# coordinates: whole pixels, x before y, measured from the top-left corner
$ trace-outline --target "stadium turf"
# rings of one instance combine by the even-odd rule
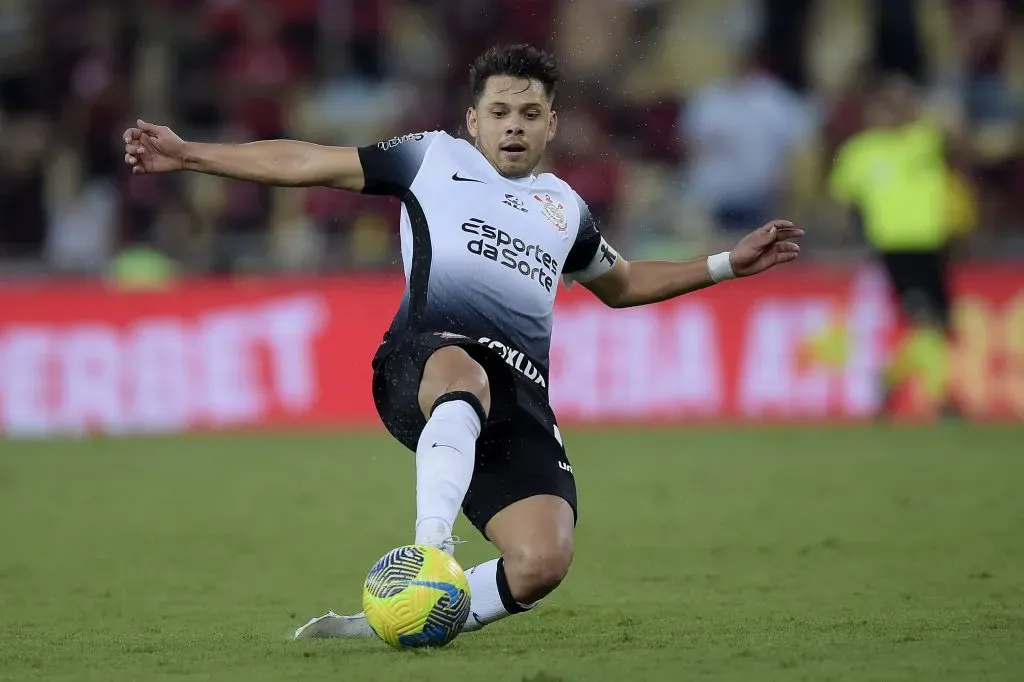
[[[566,434],[583,501],[576,563],[566,584],[537,611],[458,638],[447,650],[396,653],[377,641],[289,641],[292,630],[313,614],[357,609],[362,576],[379,555],[410,538],[413,514],[411,458],[382,436],[281,436],[0,443],[0,680],[401,680],[570,681],[615,680],[1020,680],[1024,673],[1024,429],[952,426],[946,427],[617,431]],[[462,521],[459,558],[465,566],[490,557],[490,548]]]

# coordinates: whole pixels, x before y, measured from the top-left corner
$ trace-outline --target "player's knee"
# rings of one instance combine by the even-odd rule
[[[427,419],[439,397],[452,393],[468,393],[475,397],[486,414],[490,412],[490,387],[487,374],[483,367],[461,348],[454,346],[438,349],[427,361],[421,381],[419,398],[420,406]]]
[[[505,570],[513,596],[521,603],[531,603],[542,598],[558,587],[567,576],[573,557],[572,545],[528,546],[507,554],[504,559]]]
[[[467,356],[468,361],[453,381],[449,389],[451,391],[461,391],[473,394],[484,405],[485,409],[489,409],[490,397],[490,387],[487,373],[481,365]]]

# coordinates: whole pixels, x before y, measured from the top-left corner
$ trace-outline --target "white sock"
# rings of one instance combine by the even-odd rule
[[[463,628],[463,632],[472,632],[481,630],[485,625],[501,620],[511,615],[531,610],[537,603],[526,605],[515,602],[508,587],[501,560],[495,559],[465,570],[471,593],[470,613]],[[372,637],[376,635],[366,622],[364,612],[343,618],[345,622],[335,625],[341,636]]]
[[[505,618],[514,613],[520,613],[532,608],[537,604],[525,605],[515,602],[509,590],[500,559],[495,559],[470,568],[466,572],[471,592],[470,614],[462,632],[478,631],[486,625]]]
[[[417,514],[415,536],[415,543],[443,547],[452,534],[452,529],[470,485],[474,470],[476,441],[481,431],[481,420],[476,410],[466,401],[456,400],[443,403],[434,410],[419,438],[416,454],[417,480]]]

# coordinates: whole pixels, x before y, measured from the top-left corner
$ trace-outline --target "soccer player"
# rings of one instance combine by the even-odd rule
[[[948,267],[950,250],[962,230],[964,189],[949,162],[949,149],[957,138],[925,113],[919,89],[904,75],[882,76],[873,91],[868,112],[869,126],[840,146],[829,180],[832,196],[852,213],[888,273],[891,285],[910,327],[887,362],[881,376],[882,398],[877,417],[890,417],[898,390],[912,378],[919,377],[927,394],[945,418],[957,418],[960,413],[950,389],[948,359],[952,322]]]
[[[499,549],[501,557],[468,569],[472,608],[465,632],[531,608],[560,584],[572,562],[577,508],[576,485],[548,396],[548,361],[554,301],[560,277],[580,283],[612,308],[639,306],[669,299],[732,278],[754,275],[797,258],[802,230],[785,221],[773,221],[747,235],[729,252],[681,262],[627,262],[603,239],[583,199],[554,174],[533,174],[557,128],[553,106],[558,77],[553,57],[528,45],[489,48],[470,68],[473,101],[465,116],[471,143],[439,131],[405,135],[360,148],[339,148],[283,139],[228,145],[185,142],[169,129],[141,121],[124,134],[126,163],[138,174],[187,170],[279,186],[324,186],[369,194],[387,194],[402,200],[400,234],[407,287],[393,322],[372,361],[374,399],[381,420],[392,435],[415,454],[416,480],[415,542],[454,552],[453,525],[461,508],[471,523]],[[331,612],[300,627],[295,636],[373,636],[362,614],[341,617]]]

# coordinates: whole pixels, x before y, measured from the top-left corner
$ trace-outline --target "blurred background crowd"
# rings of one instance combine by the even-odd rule
[[[917,104],[956,141],[950,159],[966,252],[981,258],[1024,251],[1024,0],[145,0],[0,0],[0,276],[103,273],[119,267],[180,272],[320,272],[398,267],[397,202],[320,189],[275,189],[191,174],[132,178],[123,162],[120,134],[136,117],[171,126],[185,138],[224,142],[286,137],[340,145],[364,144],[402,133],[441,128],[463,135],[469,61],[492,42],[530,42],[556,53],[565,79],[556,103],[561,130],[546,163],[581,193],[615,244],[632,257],[684,257],[706,250],[773,215],[792,218],[808,228],[807,257],[856,258],[865,253],[862,235],[829,194],[829,175],[838,148],[865,127],[876,75],[900,73],[915,83]]]

